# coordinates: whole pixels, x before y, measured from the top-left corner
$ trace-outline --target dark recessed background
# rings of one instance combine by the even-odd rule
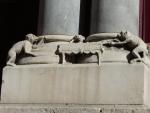
[[[140,0],[141,3],[140,8],[140,16],[141,14],[140,21],[141,19],[140,24],[141,22],[140,30],[141,28],[140,33],[141,37],[143,38],[145,42],[150,43],[150,0]]]
[[[2,75],[2,70],[5,65],[7,56],[7,53],[11,46],[18,41],[23,40],[26,33],[32,33],[36,34],[37,30],[38,9],[38,0],[0,0],[0,75]],[[0,77],[0,81],[1,79],[3,77]]]

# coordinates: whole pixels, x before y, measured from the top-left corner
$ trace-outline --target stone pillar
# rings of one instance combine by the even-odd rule
[[[91,25],[91,34],[101,32],[118,32],[121,30],[128,30],[134,34],[137,35],[139,35],[139,0],[92,0],[92,8]]]
[[[40,0],[39,20],[38,27],[38,35],[49,34],[60,34],[71,35],[78,34],[79,28],[79,22],[80,4],[80,0]]]

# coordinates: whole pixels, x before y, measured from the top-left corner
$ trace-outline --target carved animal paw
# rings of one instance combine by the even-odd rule
[[[131,64],[139,62],[142,62],[142,60],[138,58],[136,59],[134,59],[129,62]]]
[[[136,59],[136,62],[142,62],[142,60],[140,59]]]
[[[7,66],[11,66],[15,67],[17,65],[13,63],[7,63]]]

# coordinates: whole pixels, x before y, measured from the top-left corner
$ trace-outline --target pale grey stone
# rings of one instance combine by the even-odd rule
[[[117,34],[116,32],[112,33],[111,32],[109,33],[98,33],[90,35],[86,38],[86,41],[89,42],[93,42],[105,40],[110,39],[114,39],[118,36],[116,35],[119,35],[119,31]]]
[[[118,33],[100,33],[88,36],[86,41],[85,42],[85,37],[81,35],[70,36],[66,35],[48,35],[36,36],[32,34],[25,35],[30,39],[16,43],[10,50],[8,54],[9,60],[8,58],[7,65],[15,66],[15,63],[20,64],[50,64],[55,63],[57,64],[62,62],[63,64],[67,62],[66,54],[70,55],[74,54],[74,56],[69,56],[68,60],[69,59],[73,59],[69,62],[71,63],[93,63],[97,62],[99,65],[101,61],[107,61],[108,59],[108,62],[120,61],[120,62],[128,60],[129,63],[133,61],[135,62],[137,61],[141,61],[145,63],[146,64],[150,65],[150,61],[148,60],[142,60],[148,55],[148,51],[147,46],[142,39],[134,35],[127,31],[125,32],[120,31],[122,32]],[[79,58],[76,58],[76,62],[73,57],[77,54],[81,54]],[[122,53],[117,51],[117,49],[112,49],[112,47],[116,47],[122,51]],[[127,54],[125,50],[129,50],[131,58],[128,58],[129,55]],[[113,55],[115,51],[119,55],[121,56],[117,57]],[[104,53],[110,53],[110,56],[108,56]],[[109,50],[113,50],[111,51],[107,52],[108,48],[110,48]],[[95,59],[95,53],[97,57]],[[21,56],[18,59],[17,56]]]
[[[101,56],[100,60],[102,63],[105,62],[109,62],[113,63],[120,62],[124,63],[122,62],[126,63],[128,62],[127,57],[130,52],[122,49],[119,49],[112,47],[108,48],[104,48],[104,50]],[[77,62],[82,64],[83,63],[96,63],[98,62],[98,58],[97,55],[80,55],[80,56],[77,60]]]
[[[133,33],[133,34],[138,36],[139,34],[139,0],[92,0],[92,8],[91,25],[91,34],[95,33],[110,32],[120,32],[120,30],[125,30],[127,29]]]
[[[55,104],[23,104],[1,104],[0,107],[0,113],[149,113],[150,111],[150,109],[148,107],[140,105],[73,105]]]
[[[106,46],[106,48],[110,48],[111,49],[113,47],[121,49],[122,48],[121,52],[125,53],[124,49],[125,50],[129,51],[130,53],[125,56],[127,59],[129,63],[139,62],[143,62],[144,63],[150,67],[150,60],[148,58],[148,51],[149,46],[139,37],[135,35],[134,35],[128,31],[122,31],[119,33],[99,33],[88,36],[86,41],[90,41],[91,42],[95,41],[99,41],[103,43],[103,46]],[[86,62],[84,63],[93,62],[97,60],[98,59],[94,57],[96,56],[94,55],[90,55],[90,56],[79,58],[81,59],[80,62]],[[112,53],[114,52],[110,51],[110,55],[111,54],[113,55],[108,56],[109,59],[109,56],[111,60],[111,57],[115,58],[115,56],[111,56],[114,55]],[[119,57],[121,58],[121,53]],[[119,60],[122,61],[122,59]],[[122,55],[124,55],[123,53]],[[102,58],[104,58],[103,56]],[[114,61],[113,59],[112,61]]]
[[[150,72],[148,68],[141,63],[137,64],[117,63],[104,63],[100,66],[94,64],[76,65],[38,65],[9,67],[5,67],[3,71],[3,79],[1,99],[1,103],[62,103],[85,104],[140,104],[144,104],[148,106],[150,105],[150,99],[148,96],[150,92],[149,87],[150,80],[149,74]]]
[[[72,43],[59,45],[58,52],[62,54],[62,64],[63,64],[67,63],[66,59],[66,55],[77,54],[97,54],[97,62],[100,66],[101,62],[101,58],[103,51],[102,43],[100,42],[95,42],[87,43],[79,42],[77,43]],[[77,58],[77,60],[79,59],[81,58]]]
[[[36,36],[38,41],[44,40],[44,43],[59,42],[61,42],[59,41],[64,42],[69,42],[75,37],[72,35],[39,35],[41,36]],[[78,35],[77,34],[77,36],[78,36]]]
[[[116,46],[121,46],[127,50],[130,51],[130,52],[133,56],[134,57],[130,59],[132,60],[129,60],[129,63],[133,63],[132,62],[137,60],[145,63],[147,62],[142,59],[145,59],[147,57],[148,53],[147,45],[140,37],[136,36],[129,32],[128,31],[124,32],[121,31],[119,35],[116,38],[117,40],[109,42],[107,42],[103,45],[118,47]],[[146,61],[149,63],[148,65],[150,66],[150,61]]]
[[[38,30],[38,34],[42,35],[49,34],[56,34],[73,35],[78,34],[79,28],[79,22],[80,4],[80,0],[40,0],[40,5],[39,21]]]
[[[147,43],[148,55],[150,58],[150,43]]]
[[[26,37],[26,39],[22,41],[20,41],[14,44],[10,49],[8,53],[8,60],[6,64],[10,66],[16,66],[15,61],[16,63],[16,57],[22,53],[23,51],[25,55],[26,54],[30,56],[34,56],[32,57],[37,56],[32,52],[32,48],[34,40],[34,35],[30,34],[28,34],[24,37]]]
[[[33,34],[27,34],[26,36],[26,40],[17,42],[17,43],[13,45],[11,49],[9,50],[8,54],[8,58],[7,65],[12,66],[20,65],[25,64],[49,64],[56,63],[58,64],[60,60],[58,55],[56,53],[57,49],[59,44],[65,44],[71,42],[74,38],[76,36],[65,35],[48,35],[36,36]],[[77,36],[79,35],[75,35]]]

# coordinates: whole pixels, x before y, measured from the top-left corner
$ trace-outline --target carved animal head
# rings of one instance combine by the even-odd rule
[[[131,36],[132,35],[129,31],[125,31],[124,34],[126,36]]]
[[[25,39],[31,42],[31,43],[35,43],[33,42],[37,40],[37,36],[33,35],[35,34],[27,34],[25,37]]]
[[[124,31],[126,32],[121,31],[119,36],[119,40],[123,41],[129,38],[130,38],[131,34],[132,35],[129,31]]]
[[[84,42],[85,38],[84,36],[80,35],[75,35],[73,38],[74,42],[76,43],[80,42]]]

